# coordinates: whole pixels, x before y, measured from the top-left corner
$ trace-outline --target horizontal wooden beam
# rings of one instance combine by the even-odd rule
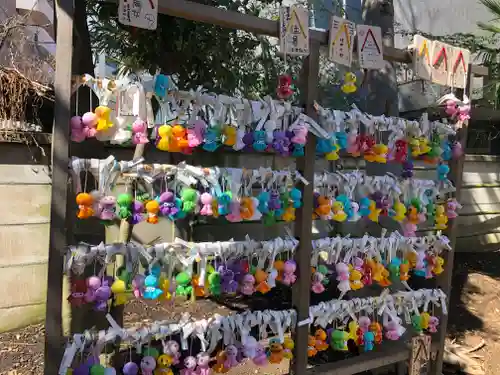
[[[275,37],[279,37],[279,22],[233,11],[228,11],[224,9],[211,6],[183,0],[159,0],[159,9],[160,13],[199,22],[217,25],[222,27],[243,30],[251,33]],[[390,61],[404,63],[412,63],[412,56],[411,52],[405,49],[399,49],[391,47],[384,47],[384,59]],[[310,29],[310,35],[311,39],[318,41],[323,45],[328,45],[329,31],[315,30]],[[473,66],[472,73],[478,75],[488,75],[488,68],[481,66]]]

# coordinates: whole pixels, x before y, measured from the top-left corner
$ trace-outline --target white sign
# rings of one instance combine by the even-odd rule
[[[118,15],[118,19],[121,24],[149,30],[156,30],[157,26],[158,12],[158,0],[119,0]]]
[[[466,84],[469,67],[470,59],[470,51],[468,50],[456,47],[452,47],[451,66],[451,71],[449,77],[449,81],[448,85],[454,88],[465,88]]]
[[[451,67],[451,59],[453,52],[453,47],[447,44],[437,41],[433,41],[432,45],[431,58],[431,70],[432,74],[431,78],[434,83],[446,86],[449,82],[449,76],[452,70]]]
[[[336,16],[332,16],[331,20],[329,42],[329,57],[333,62],[350,67],[352,63],[354,42],[355,28],[356,27],[355,23]]]
[[[431,57],[432,41],[420,35],[414,35],[413,44],[414,48],[413,59],[413,70],[416,76],[427,81],[431,80]]]
[[[381,69],[385,66],[383,58],[382,41],[382,35],[380,27],[367,25],[357,25],[358,51],[358,56],[360,67],[366,69]]]
[[[309,18],[308,11],[306,8],[295,6],[289,7],[280,7],[280,51],[284,54],[294,56],[305,56],[309,55]]]

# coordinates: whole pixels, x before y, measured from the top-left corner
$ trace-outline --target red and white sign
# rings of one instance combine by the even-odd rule
[[[382,69],[385,65],[383,57],[382,37],[381,28],[376,26],[366,25],[357,25],[357,34],[358,56],[360,67],[364,69]]]

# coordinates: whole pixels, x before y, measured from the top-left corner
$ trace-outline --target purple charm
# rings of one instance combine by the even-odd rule
[[[126,375],[137,375],[139,371],[139,368],[137,364],[133,362],[129,362],[125,364],[123,368],[123,374]]]
[[[403,170],[401,174],[401,177],[405,179],[408,179],[413,177],[413,163],[410,161],[405,161],[402,166]]]
[[[371,195],[371,199],[376,202],[376,208],[382,208],[382,203],[383,195],[381,192],[377,191]]]
[[[136,224],[140,223],[144,219],[143,215],[144,209],[144,205],[143,203],[136,200],[133,203],[132,208],[133,214],[131,219],[131,223],[135,225]]]
[[[254,139],[253,132],[247,132],[243,137],[243,142],[245,145],[243,149],[246,152],[253,151],[253,147]]]
[[[316,210],[319,206],[319,200],[320,194],[318,192],[314,192],[313,197],[313,206]]]
[[[94,309],[97,311],[106,311],[107,307],[107,302],[111,297],[111,289],[109,286],[109,280],[105,279],[104,279],[101,286],[95,291],[95,304]]]
[[[171,191],[166,191],[160,195],[159,201],[160,205],[160,209],[162,216],[176,215],[179,211],[175,203],[175,196],[173,192]]]
[[[279,192],[275,190],[273,190],[270,195],[270,199],[268,203],[268,208],[271,210],[277,210],[281,209],[281,204]]]
[[[241,261],[237,260],[230,262],[227,267],[229,269],[233,272],[234,276],[234,280],[238,283],[240,283],[244,275],[242,266]]]
[[[273,149],[281,155],[286,157],[289,153],[290,139],[287,137],[285,132],[279,131],[275,131],[274,134],[274,140],[272,144]]]
[[[232,294],[236,293],[236,292],[238,288],[238,284],[234,279],[235,276],[233,272],[229,269],[223,266],[219,267],[218,271],[221,276],[221,285],[224,293]]]

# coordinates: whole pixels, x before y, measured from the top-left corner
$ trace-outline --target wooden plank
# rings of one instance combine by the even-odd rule
[[[51,184],[50,172],[49,167],[38,165],[22,165],[0,164],[0,185],[47,185]]]
[[[294,233],[300,243],[294,258],[298,267],[298,274],[304,277],[299,277],[299,281],[292,286],[292,305],[296,309],[298,325],[294,334],[295,350],[290,372],[296,375],[305,373],[308,361],[307,352],[307,341],[309,333],[309,324],[301,323],[309,318],[309,311],[311,280],[310,276],[310,255],[312,251],[312,235],[311,231],[312,225],[313,201],[313,184],[305,185],[301,184],[303,204],[297,211]],[[307,114],[314,119],[318,117],[314,108],[314,101],[317,97],[317,83],[319,71],[320,44],[316,41],[310,41],[310,54],[305,60],[301,77],[301,86],[302,98]],[[297,169],[307,181],[313,181],[316,140],[313,135],[309,132],[304,156],[296,159]]]
[[[23,186],[0,185],[0,207],[2,207],[2,215],[0,215],[0,225],[5,224],[15,225],[26,224],[35,224],[50,223],[50,197],[51,189],[50,185],[21,185]]]
[[[19,328],[23,328],[30,325],[43,321],[45,317],[45,302],[40,304],[28,305],[2,309],[0,309],[0,333],[15,330]]]
[[[495,162],[500,162],[500,156],[494,155],[478,155],[468,154],[465,156],[465,160],[468,164],[468,162],[492,162],[497,163]]]
[[[68,233],[66,215],[68,208],[68,172],[69,150],[69,124],[71,116],[70,104],[71,92],[73,41],[74,0],[60,0],[55,2],[56,38],[57,47],[56,56],[56,68],[54,86],[55,96],[52,153],[52,183],[49,248],[47,290],[45,330],[44,375],[52,375],[57,373],[64,346],[62,311],[63,287],[63,256],[61,251],[67,244]]]
[[[490,233],[459,238],[457,238],[457,243],[455,249],[456,252],[472,252],[477,253],[499,251],[500,249],[500,231],[496,231],[495,233]]]
[[[485,215],[500,214],[500,200],[494,203],[476,204],[465,204],[461,210],[460,208],[459,215],[462,216],[481,215]]]
[[[28,264],[47,262],[48,256],[48,251],[49,223],[45,224],[29,224],[10,226],[0,225],[0,247],[2,250],[2,255],[0,258],[0,268]]]
[[[42,264],[25,265],[2,268],[0,274],[0,280],[3,290],[3,298],[0,299],[0,308],[6,308],[22,306],[34,304],[39,304],[44,302],[47,289],[47,283],[45,282],[47,278],[47,263],[40,263]]]
[[[500,187],[493,186],[489,187],[485,187],[484,185],[478,185],[481,187],[469,186],[462,186],[461,199],[460,201],[462,205],[492,204],[490,203],[500,202]]]

